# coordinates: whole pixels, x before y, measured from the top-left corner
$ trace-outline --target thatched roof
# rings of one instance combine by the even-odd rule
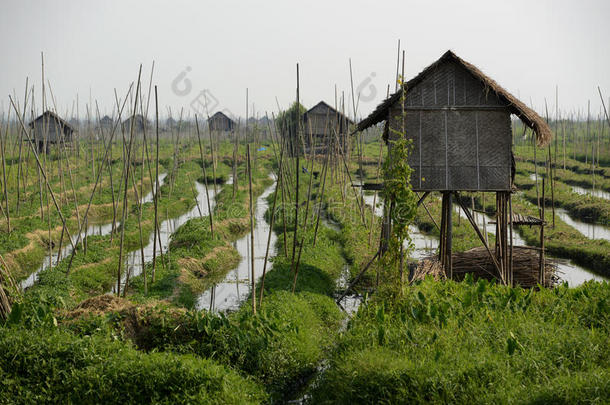
[[[148,120],[141,114],[134,114],[123,121],[122,125],[129,125],[131,124],[131,120],[135,120],[135,122],[141,125],[148,122]]]
[[[44,118],[48,120],[53,120],[59,124],[65,132],[66,129],[73,132],[75,131],[75,128],[69,123],[60,117],[55,113],[48,110],[33,120],[28,123],[29,127],[32,128],[34,127],[34,123]]]
[[[229,120],[229,122],[234,123],[232,124],[236,123],[228,116],[222,112],[220,111],[218,111],[209,118],[209,120],[221,119],[223,118]]]
[[[403,85],[406,92],[422,81],[425,77],[431,73],[440,65],[449,61],[453,61],[465,68],[468,71],[488,89],[492,91],[502,100],[507,104],[511,113],[519,117],[525,125],[531,128],[536,134],[538,146],[543,146],[549,143],[552,137],[552,132],[548,124],[537,113],[500,86],[492,79],[475,66],[465,61],[449,50],[438,60],[426,68],[414,78]],[[400,100],[402,90],[399,90],[384,101],[366,118],[358,124],[357,131],[361,131],[378,123],[387,119],[389,109],[392,105]]]
[[[348,117],[344,114],[338,111],[325,102],[321,101],[315,105],[304,113],[303,115],[303,119],[305,120],[308,114],[318,107],[321,106],[329,110],[330,111],[329,116],[336,116],[338,120],[339,119],[344,120],[350,125],[354,124],[354,122]]]

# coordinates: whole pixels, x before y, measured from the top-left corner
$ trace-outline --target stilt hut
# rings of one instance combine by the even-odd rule
[[[100,129],[103,129],[104,131],[112,129],[114,122],[112,118],[111,118],[107,115],[104,116],[104,117],[100,119],[99,125]]]
[[[123,121],[122,128],[125,133],[129,133],[131,129],[132,121],[134,121],[134,132],[143,132],[146,126],[148,126],[148,122],[145,117],[140,114],[135,114]]]
[[[209,119],[208,123],[210,131],[229,132],[233,131],[235,128],[235,122],[225,114],[219,111],[212,115]]]
[[[321,101],[306,112],[302,117],[303,123],[302,146],[306,153],[311,153],[312,149],[316,153],[325,153],[331,145],[336,145],[341,151],[346,152],[349,129],[354,123],[352,120],[323,101]]]
[[[29,127],[33,130],[33,140],[36,144],[39,152],[46,151],[48,154],[50,144],[55,144],[63,142],[68,143],[72,142],[73,136],[76,131],[73,126],[53,112],[47,111],[29,123]]]
[[[177,123],[175,119],[172,118],[174,117],[168,117],[165,124],[165,129],[168,131],[173,131],[173,129],[177,127]]]
[[[545,146],[551,141],[552,133],[548,125],[538,114],[505,90],[476,67],[460,58],[451,51],[447,51],[442,57],[403,85],[401,89],[383,102],[365,119],[358,124],[357,130],[362,131],[385,120],[383,138],[391,149],[393,140],[403,136],[412,140],[412,150],[408,160],[413,171],[411,185],[414,191],[422,193],[418,204],[422,203],[428,194],[435,191],[442,193],[442,210],[439,260],[448,277],[452,277],[452,206],[453,196],[461,206],[485,247],[497,277],[507,284],[513,284],[512,240],[508,239],[513,225],[523,224],[544,226],[543,219],[512,215],[511,195],[514,191],[514,161],[512,153],[511,115],[515,115],[535,133],[538,146]],[[489,247],[471,212],[463,203],[458,194],[463,191],[480,192],[494,192],[496,196],[496,246]],[[544,285],[545,280],[544,253],[541,249],[539,277]],[[370,189],[379,189],[381,185],[368,185]],[[390,235],[387,228],[381,234]]]

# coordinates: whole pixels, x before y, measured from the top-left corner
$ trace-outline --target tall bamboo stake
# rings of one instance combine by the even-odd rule
[[[291,263],[291,271],[294,271],[295,258],[297,241],[298,229],[299,196],[300,163],[299,159],[300,153],[297,145],[296,151],[295,168],[296,181],[295,194],[295,209],[294,230]],[[296,69],[297,78],[296,95],[296,101],[297,115],[295,124],[295,131],[297,139],[297,144],[298,146],[300,137],[300,124],[299,126],[300,116],[299,83],[299,65],[297,62]]]
[[[271,213],[268,236],[262,275],[261,280],[259,304],[259,307],[263,308],[262,307],[264,291],[264,286],[266,274],[266,270],[271,240],[271,236],[273,231],[273,226],[276,213],[276,206],[277,198],[279,191],[280,184],[282,176],[282,167],[284,150],[282,143],[282,148],[280,152],[280,156],[276,181],[276,185],[275,189]]]
[[[8,190],[8,186],[6,176],[6,167],[5,150],[4,146],[6,142],[3,138],[1,131],[0,134],[0,143],[2,164],[3,186],[4,190],[5,208],[5,214],[7,221],[7,233],[11,234],[10,215],[9,207]],[[8,137],[8,129],[5,133],[6,137]]]
[[[120,296],[122,263],[124,243],[124,235],[126,226],[127,214],[127,192],[131,158],[131,150],[133,142],[133,135],[135,123],[135,119],[132,118],[130,125],[130,135],[129,144],[127,148],[127,158],[125,162],[126,167],[125,171],[124,186],[122,218],[119,252],[119,260],[117,272],[117,296]],[[134,112],[137,107],[137,101],[139,96],[140,86],[140,79],[142,66],[140,65],[135,97]]]
[[[252,180],[252,172],[250,150],[250,146],[251,145],[247,144],[247,163],[248,167],[249,189],[249,200],[250,222],[250,245],[251,267],[251,279],[252,301],[252,306],[253,314],[256,315],[256,299],[255,276],[255,272],[254,241],[254,216],[253,203]]]
[[[43,177],[47,188],[52,198],[55,207],[61,220],[64,227],[66,227],[66,231],[70,239],[73,250],[74,248],[74,244],[70,235],[69,231],[66,226],[66,221],[64,216],[60,209],[56,199],[53,191],[48,180],[46,173],[42,168],[42,164],[35,149],[32,141],[26,129],[21,116],[20,116],[11,96],[8,97],[17,115],[20,125],[27,136],[29,145],[32,149],[36,162],[41,174]]]
[[[206,194],[208,210],[208,214],[210,225],[210,229],[211,237],[214,238],[213,212],[212,212],[209,194],[208,187],[207,174],[205,166],[205,162],[202,144],[197,115],[195,115],[196,128],[197,132],[200,155],[202,162],[202,167]]]

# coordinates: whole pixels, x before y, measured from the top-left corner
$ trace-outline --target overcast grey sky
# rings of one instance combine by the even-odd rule
[[[0,79],[0,98],[3,110],[8,110],[8,95],[14,92],[22,99],[27,75],[36,87],[37,108],[40,108],[40,51],[44,52],[46,78],[50,81],[61,115],[70,110],[79,94],[81,117],[90,94],[100,103],[102,113],[111,113],[114,101],[113,88],[123,95],[131,82],[137,79],[138,66],[142,62],[147,83],[153,59],[155,63],[154,84],[158,85],[161,112],[165,115],[169,106],[175,113],[183,106],[186,112],[204,90],[214,110],[225,109],[239,116],[245,116],[245,94],[248,87],[250,103],[258,113],[277,111],[276,97],[283,108],[295,99],[295,63],[301,63],[301,100],[308,108],[322,99],[334,105],[335,86],[350,100],[349,57],[352,61],[355,86],[361,90],[358,116],[366,115],[384,98],[388,83],[394,88],[397,39],[406,51],[405,76],[409,79],[450,49],[488,74],[505,88],[542,113],[546,96],[550,110],[554,110],[555,85],[559,86],[559,106],[563,111],[586,110],[587,99],[591,100],[593,114],[599,113],[598,84],[607,99],[610,95],[610,55],[608,44],[610,37],[610,0],[478,1],[304,1],[272,0],[264,2],[250,1],[108,1],[68,0],[62,1],[0,0],[0,29],[2,64]]]

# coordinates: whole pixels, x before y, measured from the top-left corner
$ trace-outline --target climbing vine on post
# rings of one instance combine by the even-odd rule
[[[404,127],[404,110],[395,122],[403,122],[402,129],[390,128],[392,136],[388,137],[388,157],[383,165],[384,185],[382,193],[385,201],[391,208],[389,213],[392,225],[388,243],[388,249],[383,258],[384,264],[392,268],[401,260],[401,247],[408,240],[407,251],[412,247],[407,227],[413,222],[417,212],[417,198],[411,187],[410,179],[413,171],[407,161],[412,148],[412,140],[406,138]],[[404,104],[405,90],[401,80],[399,82],[403,91],[402,100]]]
[[[389,140],[390,144],[388,158],[384,163],[383,171],[384,175],[384,183],[383,196],[386,202],[394,208],[390,211],[390,216],[392,223],[392,230],[388,244],[388,256],[394,256],[393,261],[399,258],[400,247],[405,241],[410,240],[408,231],[408,227],[414,220],[417,210],[417,198],[411,187],[410,182],[411,175],[413,170],[408,164],[408,158],[411,148],[411,140],[402,137],[396,140]]]

